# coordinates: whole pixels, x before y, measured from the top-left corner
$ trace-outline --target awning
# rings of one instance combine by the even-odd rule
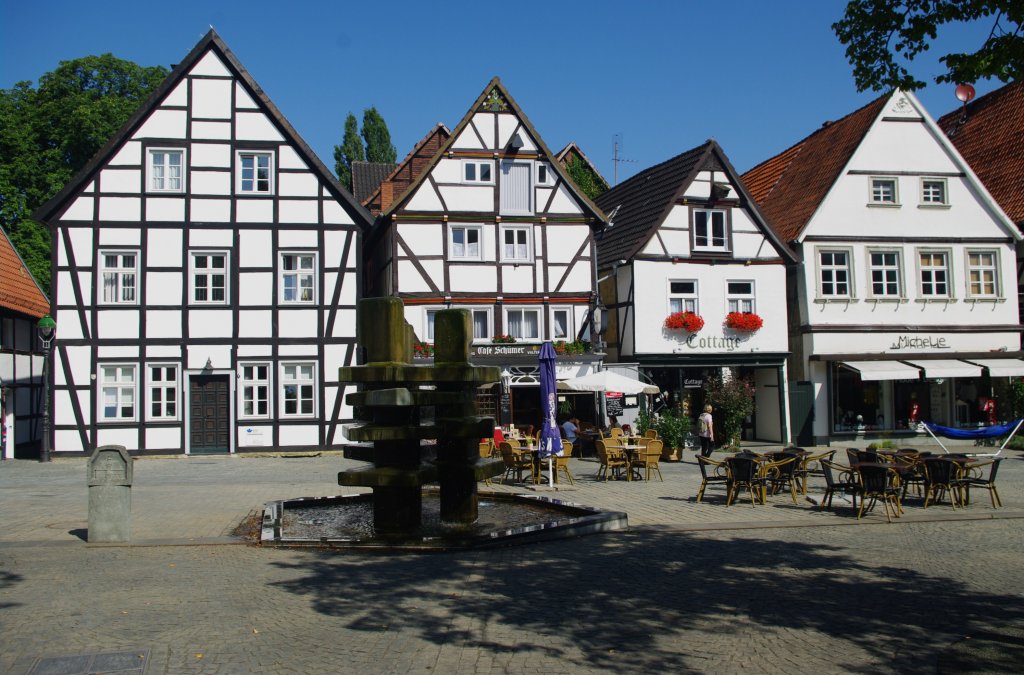
[[[862,380],[888,380],[919,379],[919,369],[897,361],[842,361],[842,365],[859,373]]]
[[[989,372],[990,376],[997,377],[1020,376],[1024,376],[1024,361],[1017,359],[971,359],[969,362],[986,368]]]
[[[939,378],[950,378],[977,377],[981,375],[981,367],[964,361],[954,360],[923,360],[921,361],[907,361],[905,362],[923,370],[926,378],[932,379]]]

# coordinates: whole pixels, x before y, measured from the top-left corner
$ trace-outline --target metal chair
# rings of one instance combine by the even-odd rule
[[[1003,458],[993,458],[995,459],[974,464],[966,469],[961,475],[958,482],[963,491],[964,503],[970,504],[970,488],[975,487],[988,490],[994,508],[1001,507],[1002,505],[995,483],[999,465]],[[990,467],[987,479],[983,475],[982,469],[986,466]]]
[[[951,505],[954,509],[958,507],[958,494],[960,474],[960,465],[953,460],[943,457],[927,457],[923,460],[924,468],[924,507],[927,508],[932,501],[940,501],[947,493]]]
[[[892,507],[893,516],[898,517],[903,512],[899,498],[899,483],[897,471],[881,463],[872,463],[864,462],[857,466],[862,491],[860,509],[857,516],[858,520],[862,517],[866,506],[871,509],[877,501],[881,500],[886,512],[887,522],[891,522],[889,508]],[[868,506],[869,497],[871,501]]]
[[[820,511],[832,507],[833,496],[837,492],[851,496],[852,505],[855,511],[857,506],[857,498],[862,492],[860,484],[856,480],[852,469],[832,462],[828,460],[820,460],[822,474],[826,482],[826,488],[819,506]]]
[[[728,478],[727,469],[724,462],[719,462],[698,454],[697,457],[698,464],[702,477],[702,481],[698,491],[696,501],[700,503],[704,495],[706,487],[710,484],[721,484],[728,489]]]
[[[789,488],[794,504],[797,504],[796,476],[795,471],[798,465],[799,456],[790,452],[782,451],[769,454],[770,461],[763,463],[760,467],[760,477],[763,484],[764,494],[776,494],[781,488]]]
[[[751,506],[755,505],[755,493],[758,501],[764,502],[764,483],[761,479],[761,475],[756,458],[752,455],[739,453],[726,458],[725,463],[728,473],[726,506],[731,505],[740,489],[746,487],[751,499]]]
[[[616,469],[626,469],[628,479],[629,463],[627,458],[621,450],[613,449],[608,448],[604,440],[595,441],[599,462],[599,468],[596,477],[600,479],[603,475],[605,481],[608,481],[609,472],[615,475]]]

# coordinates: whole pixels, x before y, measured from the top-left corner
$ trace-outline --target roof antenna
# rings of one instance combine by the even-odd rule
[[[955,126],[949,131],[948,135],[950,138],[954,137],[962,125],[966,123],[967,119],[967,105],[975,96],[975,88],[970,84],[963,84],[956,86],[955,93],[957,99],[962,102],[962,112]]]
[[[618,181],[618,167],[619,163],[628,162],[634,163],[638,160],[626,159],[619,157],[619,151],[622,144],[622,133],[613,134],[613,178],[614,182],[613,185],[617,185]]]

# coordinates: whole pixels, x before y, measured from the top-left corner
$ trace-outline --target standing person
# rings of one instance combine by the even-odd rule
[[[701,455],[705,457],[710,457],[714,440],[713,419],[712,415],[713,407],[709,404],[704,406],[704,411],[699,417],[699,429],[700,451]]]

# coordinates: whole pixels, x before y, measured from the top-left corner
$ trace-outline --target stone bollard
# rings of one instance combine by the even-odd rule
[[[123,446],[110,445],[98,447],[88,461],[87,470],[87,482],[89,494],[88,513],[88,539],[89,543],[126,542],[130,540],[131,490],[133,479],[133,461]]]

